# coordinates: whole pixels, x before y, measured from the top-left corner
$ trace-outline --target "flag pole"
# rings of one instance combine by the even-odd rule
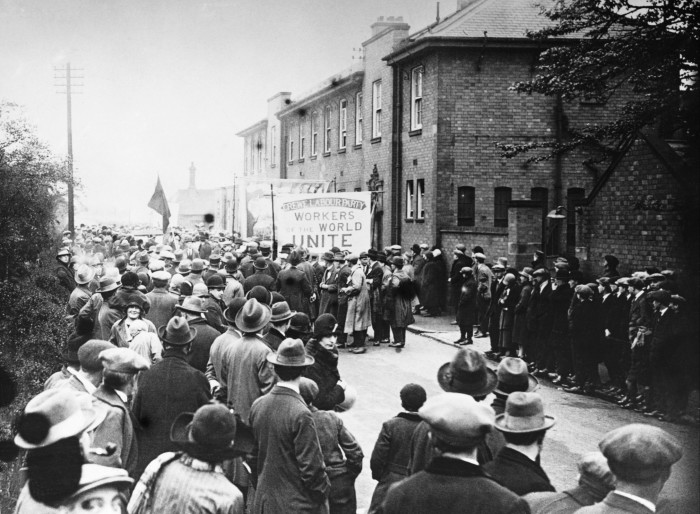
[[[275,221],[274,193],[273,184],[271,181],[270,185],[271,195],[272,220],[272,260],[276,259],[276,254],[277,246],[276,242]]]

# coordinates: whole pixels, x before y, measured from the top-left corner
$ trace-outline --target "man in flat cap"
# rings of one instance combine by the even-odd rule
[[[86,342],[77,350],[77,354],[80,366],[78,371],[71,367],[67,368],[70,375],[69,379],[60,383],[57,387],[68,388],[80,392],[84,392],[89,394],[93,394],[103,381],[103,365],[100,357],[100,353],[105,350],[114,348],[113,344],[106,341],[92,339]]]
[[[599,444],[599,448],[607,460],[610,469],[616,480],[616,488],[608,494],[602,502],[579,510],[581,514],[629,513],[648,514],[656,512],[656,506],[660,494],[671,473],[671,466],[682,458],[683,454],[681,445],[675,438],[660,428],[641,424],[631,424],[616,429],[608,433]]]
[[[406,514],[439,513],[443,514],[468,512],[473,513],[508,513],[529,512],[526,502],[491,478],[481,469],[477,460],[477,448],[494,426],[494,412],[489,406],[479,403],[468,395],[448,392],[428,399],[418,413],[430,427],[430,434],[442,455],[434,458],[426,469],[402,481],[390,489],[380,511],[387,514],[397,513]]]
[[[149,368],[150,363],[134,351],[127,348],[113,348],[104,350],[98,355],[104,369],[102,383],[92,395],[108,407],[108,411],[104,421],[94,430],[93,444],[99,447],[103,447],[110,443],[116,444],[117,449],[115,454],[119,455],[121,467],[125,468],[132,477],[136,468],[138,453],[134,422],[129,408],[128,399],[135,389],[138,373]]]

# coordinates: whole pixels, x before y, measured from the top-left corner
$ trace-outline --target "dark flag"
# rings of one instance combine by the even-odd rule
[[[169,219],[171,215],[167,200],[159,178],[158,178],[155,190],[147,206],[162,215],[163,221],[163,233],[165,234],[169,225]]]

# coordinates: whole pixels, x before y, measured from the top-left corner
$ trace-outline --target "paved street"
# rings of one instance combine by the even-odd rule
[[[341,415],[345,423],[358,439],[365,454],[364,469],[356,484],[358,496],[358,512],[364,512],[369,505],[376,482],[371,479],[369,459],[382,423],[400,411],[399,391],[404,384],[411,382],[422,384],[429,396],[442,392],[435,377],[438,367],[451,359],[457,348],[440,341],[452,341],[457,338],[443,321],[442,326],[433,326],[435,332],[424,335],[409,333],[406,348],[400,351],[384,346],[378,348],[370,346],[367,355],[353,355],[342,349],[339,364],[341,376],[358,390],[358,399],[353,409]],[[549,431],[542,456],[542,465],[558,491],[575,485],[577,479],[576,462],[579,455],[597,449],[597,444],[605,433],[616,427],[633,422],[652,423],[667,430],[682,441],[685,451],[683,459],[674,466],[673,473],[662,494],[664,500],[672,502],[673,513],[698,512],[699,499],[698,488],[698,428],[665,423],[647,418],[637,413],[625,410],[599,399],[566,393],[546,382],[537,390],[543,397],[547,413],[556,416],[557,424]],[[476,347],[482,350],[488,349],[488,339],[477,339]],[[419,318],[418,323],[427,323]],[[428,320],[434,325],[436,321]]]

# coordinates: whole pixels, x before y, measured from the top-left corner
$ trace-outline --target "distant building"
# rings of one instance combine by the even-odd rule
[[[210,213],[214,218],[213,228],[218,231],[231,231],[233,211],[233,187],[224,187],[205,189],[196,189],[196,168],[192,162],[189,171],[189,184],[187,189],[179,190],[177,194],[178,213],[176,225],[190,230],[202,225],[209,230],[209,225],[205,221],[205,216]]]

